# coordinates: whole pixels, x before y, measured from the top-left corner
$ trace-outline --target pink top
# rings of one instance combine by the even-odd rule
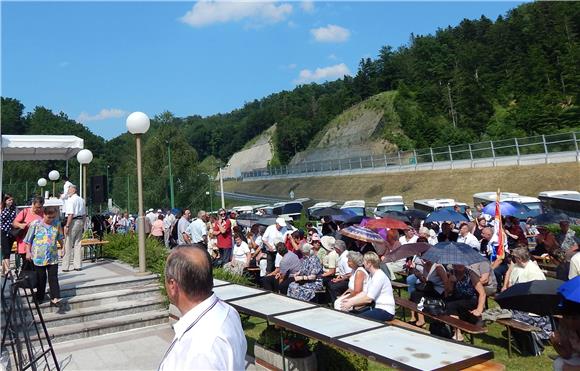
[[[164,224],[163,220],[157,219],[152,225],[151,230],[151,234],[154,236],[163,236],[164,234]]]
[[[32,212],[32,208],[27,208],[20,211],[17,215],[14,221],[18,223],[26,223],[27,227],[25,228],[25,232],[23,233],[22,238],[16,238],[17,246],[17,251],[20,255],[26,253],[26,244],[23,240],[28,230],[28,226],[34,221],[43,219],[43,211],[40,215]]]

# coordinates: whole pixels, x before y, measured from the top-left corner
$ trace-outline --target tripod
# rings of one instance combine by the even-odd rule
[[[23,274],[22,269],[17,277],[13,270],[7,274],[2,285],[2,303],[4,322],[5,320],[0,349],[4,350],[8,340],[14,362],[14,369],[20,371],[28,369],[35,371],[40,369],[60,371],[60,367],[49,336],[41,311],[39,304],[34,295],[33,289],[34,285],[30,277]],[[9,298],[4,294],[9,279],[11,283]],[[50,366],[49,352],[50,353],[54,366]],[[42,327],[42,336],[38,326],[39,322]],[[37,335],[31,338],[31,333]],[[35,322],[35,313],[38,319]],[[37,341],[36,347],[33,341]]]

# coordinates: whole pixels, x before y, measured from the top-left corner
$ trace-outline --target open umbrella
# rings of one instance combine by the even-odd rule
[[[383,218],[379,219],[371,219],[366,223],[366,227],[372,229],[388,228],[389,229],[408,229],[409,225],[406,224],[402,221],[390,218]]]
[[[427,218],[428,214],[428,213],[421,210],[414,209],[410,209],[405,211],[404,210],[404,214],[408,216],[409,218],[413,219],[417,219],[424,220]]]
[[[444,264],[471,265],[487,260],[481,254],[468,245],[463,243],[451,242],[446,241],[438,243],[425,252],[422,256],[423,259],[435,263]]]
[[[343,235],[351,238],[357,240],[372,243],[384,243],[385,241],[379,234],[367,228],[358,226],[351,226],[342,229],[338,232]]]
[[[379,216],[385,218],[389,218],[398,220],[406,223],[410,223],[411,221],[409,216],[408,216],[404,213],[400,211],[392,210],[389,211],[376,213]]]
[[[569,221],[570,219],[567,214],[561,213],[556,213],[550,212],[548,213],[540,214],[533,219],[533,223],[537,225],[542,225],[557,224],[561,221]]]
[[[402,245],[389,253],[384,255],[383,259],[387,262],[393,262],[407,257],[424,253],[432,247],[430,244],[423,242],[419,242],[417,243],[413,243]]]
[[[547,315],[551,315],[557,312],[557,307],[560,302],[560,298],[558,294],[558,288],[562,285],[563,281],[551,279],[549,280],[536,280],[523,283],[519,283],[514,285],[497,295],[496,294],[495,300],[502,308],[530,312],[542,316]]]
[[[310,215],[315,218],[319,218],[327,216],[342,215],[344,214],[342,210],[338,208],[332,207],[326,207],[318,209],[317,209],[311,212]]]
[[[527,214],[531,211],[528,207],[520,203],[516,202],[508,201],[500,202],[500,210],[502,215],[507,215],[519,217],[523,217],[525,218]],[[494,201],[485,206],[482,211],[486,214],[491,215],[495,215],[495,211],[496,205]]]
[[[563,299],[559,306],[559,313],[566,313],[575,314],[580,313],[580,276],[576,276],[576,277],[564,283],[559,287],[558,292]]]
[[[450,221],[455,223],[460,222],[469,222],[468,218],[464,215],[455,211],[447,209],[441,209],[433,212],[428,215],[425,221],[428,222],[439,222]]]
[[[343,221],[344,224],[360,224],[365,217],[360,215],[356,215],[352,216],[346,216],[344,220]]]

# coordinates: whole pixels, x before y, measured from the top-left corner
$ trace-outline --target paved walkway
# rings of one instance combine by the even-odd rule
[[[112,334],[54,344],[54,348],[62,370],[70,371],[79,370],[156,370],[162,357],[172,341],[174,334],[173,330],[169,324],[164,324]],[[252,357],[247,357],[246,370],[256,370]]]

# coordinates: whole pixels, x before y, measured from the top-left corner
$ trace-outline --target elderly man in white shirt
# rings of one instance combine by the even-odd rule
[[[263,234],[262,239],[263,244],[266,248],[267,252],[267,272],[269,273],[274,270],[274,264],[276,257],[276,246],[275,246],[277,242],[284,242],[285,235],[288,231],[287,225],[285,219],[280,217],[276,219],[275,224],[268,226]]]
[[[475,250],[479,252],[480,250],[481,243],[477,239],[469,230],[469,225],[466,223],[462,223],[459,230],[459,235],[457,239],[458,244],[459,243],[464,243],[468,245],[474,249]]]
[[[175,337],[160,363],[158,371],[187,370],[244,370],[247,344],[239,315],[234,308],[222,301],[212,292],[213,282],[211,260],[207,251],[200,249],[193,249],[185,247],[177,247],[172,251],[167,260],[165,271],[165,284],[169,301],[178,308],[182,316],[178,322],[174,325]],[[191,276],[189,272],[195,272],[195,277]]]
[[[341,295],[348,289],[348,285],[350,277],[352,273],[352,268],[348,266],[348,253],[345,242],[341,240],[335,240],[335,251],[339,254],[339,258],[337,263],[336,272],[336,277],[327,282],[327,287],[332,303]]]
[[[64,228],[65,240],[65,250],[62,262],[62,271],[66,272],[70,271],[71,259],[73,260],[73,266],[74,270],[79,271],[82,269],[82,250],[81,241],[84,230],[86,215],[85,202],[81,197],[76,194],[77,190],[76,185],[70,184],[68,192],[68,197],[65,205],[66,223]]]

